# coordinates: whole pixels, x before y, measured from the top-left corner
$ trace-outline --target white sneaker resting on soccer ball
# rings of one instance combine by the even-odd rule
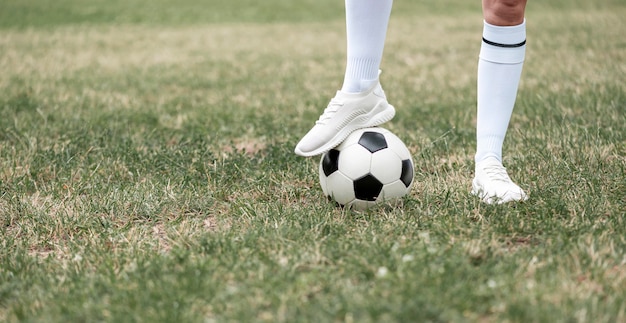
[[[517,185],[512,181],[502,163],[495,158],[489,158],[476,164],[475,172],[475,176],[472,183],[473,188],[471,193],[481,198],[486,204],[499,204],[516,201],[525,201],[528,197],[526,193]]]
[[[360,93],[345,93],[339,90],[317,121],[314,127],[300,140],[295,149],[295,154],[307,157],[321,154],[339,145],[349,134],[358,129],[377,126],[391,120],[395,114],[395,110],[393,106],[388,103],[379,81],[368,90]]]

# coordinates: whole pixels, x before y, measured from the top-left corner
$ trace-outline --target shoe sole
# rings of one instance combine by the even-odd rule
[[[319,155],[324,153],[339,145],[353,132],[360,129],[378,126],[391,120],[395,115],[395,108],[391,105],[387,103],[385,108],[381,111],[375,112],[379,109],[380,104],[375,107],[370,113],[357,117],[341,130],[324,145],[315,150],[308,152],[304,152],[296,147],[295,152],[298,155],[308,157]],[[364,119],[364,123],[359,123],[359,119]]]

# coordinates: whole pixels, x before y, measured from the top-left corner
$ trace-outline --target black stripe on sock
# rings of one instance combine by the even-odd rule
[[[488,40],[483,37],[482,40],[487,44],[494,46],[505,48],[515,48],[524,46],[526,44],[526,40],[523,41],[523,42],[516,44],[505,44],[493,42]]]

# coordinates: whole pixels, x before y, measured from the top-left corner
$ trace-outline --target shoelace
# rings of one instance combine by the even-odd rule
[[[489,177],[492,181],[511,182],[511,180],[506,170],[506,168],[501,165],[497,164],[489,164],[491,165],[486,165],[483,169],[484,171]]]
[[[338,101],[334,98],[332,98],[329,104],[322,114],[316,122],[316,124],[326,124],[327,121],[331,119],[338,110],[343,106],[343,102]]]

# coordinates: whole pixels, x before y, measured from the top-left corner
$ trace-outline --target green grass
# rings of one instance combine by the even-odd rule
[[[470,195],[475,139],[475,74],[482,27],[479,2],[395,1],[383,64],[382,82],[399,115],[387,126],[408,144],[416,165],[416,185],[401,207],[376,209],[361,213],[337,209],[323,197],[317,181],[317,159],[303,159],[292,154],[297,139],[307,131],[342,81],[345,47],[342,1],[211,1],[179,1],[176,6],[166,1],[8,1],[0,5],[0,321],[217,321],[294,321],[613,322],[626,320],[626,85],[625,5],[619,1],[529,3],[527,59],[516,108],[505,146],[505,162],[513,178],[531,194],[528,203],[489,207]]]

